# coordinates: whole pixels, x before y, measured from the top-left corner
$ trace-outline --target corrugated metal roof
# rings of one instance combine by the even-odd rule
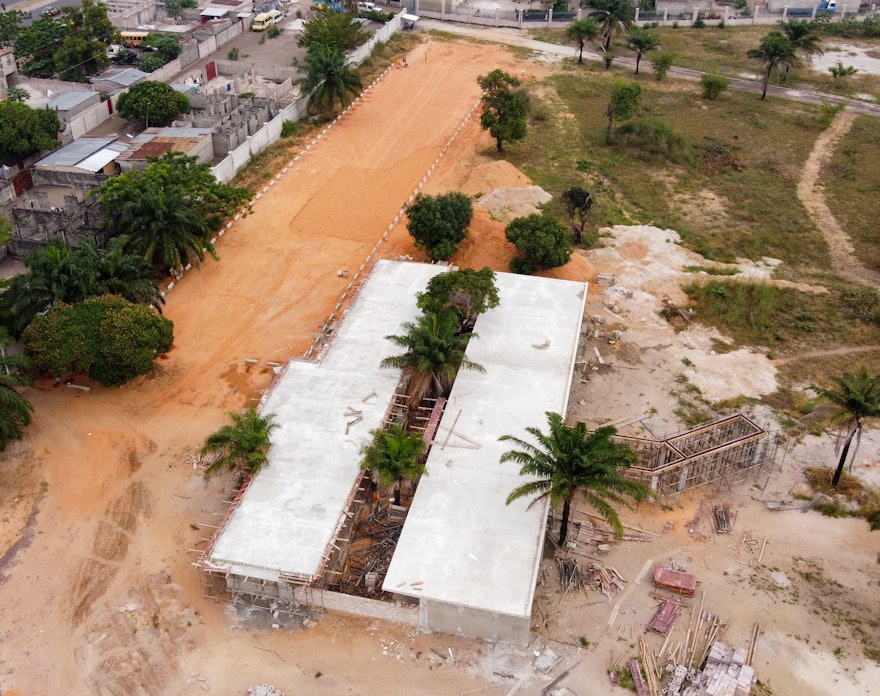
[[[101,78],[124,86],[129,86],[145,78],[149,78],[149,73],[144,72],[133,68],[129,68],[115,75]]]
[[[61,111],[67,111],[96,96],[100,96],[94,91],[74,91],[62,93],[58,95],[48,102],[47,106]]]
[[[115,142],[97,152],[81,161],[77,166],[77,168],[93,172],[97,172],[101,170],[108,164],[116,159],[128,146],[123,143]]]
[[[115,141],[115,137],[83,137],[63,147],[44,158],[37,163],[36,167],[61,166],[71,167],[76,166],[85,159],[95,154]]]

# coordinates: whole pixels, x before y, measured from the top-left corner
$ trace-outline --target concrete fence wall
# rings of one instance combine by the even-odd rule
[[[419,610],[417,605],[403,605],[329,591],[315,592],[314,600],[316,604],[320,600],[325,609],[402,624],[416,626],[419,622]]]
[[[68,144],[74,140],[81,137],[91,130],[110,118],[112,116],[110,105],[105,101],[94,106],[78,115],[69,121],[68,128],[62,133],[62,144]],[[110,98],[112,106],[112,112],[115,113],[120,93]]]

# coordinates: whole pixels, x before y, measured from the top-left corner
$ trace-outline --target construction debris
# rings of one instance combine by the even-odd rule
[[[577,560],[572,558],[560,558],[558,562],[561,581],[566,593],[570,590],[591,589],[596,590],[610,599],[612,594],[616,594],[624,589],[625,582],[621,575],[613,568],[608,567],[597,561],[584,564],[580,567]]]
[[[680,696],[749,696],[752,686],[756,681],[754,669],[747,664],[747,651],[741,648],[736,650],[716,640],[709,649],[705,668],[694,676],[689,687],[682,692]]]
[[[733,521],[735,518],[735,512],[732,518],[728,504],[723,505],[715,505],[712,509],[712,517],[716,534],[730,534],[732,531]]]
[[[694,595],[697,583],[695,575],[683,571],[655,566],[653,582],[656,587],[685,595]]]
[[[670,633],[673,626],[683,605],[680,601],[670,598],[662,598],[657,610],[654,616],[648,625],[649,629],[666,636]]]

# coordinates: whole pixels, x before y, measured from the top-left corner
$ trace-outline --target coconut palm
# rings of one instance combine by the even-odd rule
[[[809,61],[813,55],[821,55],[823,52],[821,48],[821,39],[815,32],[814,22],[792,19],[780,23],[781,31],[788,39],[794,48],[796,54]],[[790,65],[786,65],[786,71],[785,78],[787,83]]]
[[[160,312],[164,299],[153,277],[153,269],[142,256],[129,253],[125,250],[129,243],[129,235],[121,235],[110,240],[105,250],[101,251],[89,240],[84,240],[80,247],[78,258],[94,257],[98,276],[98,295],[105,294],[119,295],[133,303],[152,305]]]
[[[628,0],[591,0],[592,11],[588,14],[589,18],[593,19],[601,26],[603,39],[603,47],[606,52],[610,49],[612,35],[632,26],[635,15],[634,5]]]
[[[229,412],[232,423],[225,425],[208,437],[201,450],[201,454],[212,458],[204,473],[206,480],[224,469],[237,470],[244,474],[249,471],[255,475],[267,462],[267,454],[271,444],[270,435],[277,425],[274,421],[274,414],[260,415],[254,407],[250,407],[241,413]]]
[[[350,102],[352,95],[357,95],[362,87],[361,79],[355,67],[349,63],[344,53],[339,49],[319,44],[309,49],[305,59],[305,77],[300,80],[301,91],[309,95],[309,110],[313,113],[328,114],[331,119],[336,113],[337,104],[343,107]]]
[[[361,448],[361,453],[364,457],[361,468],[377,472],[381,485],[386,487],[393,486],[394,494],[394,505],[401,505],[401,485],[404,479],[415,479],[425,472],[423,457],[427,446],[421,436],[409,433],[401,426],[393,423],[386,429],[376,429],[371,431],[372,441]]]
[[[550,432],[545,433],[536,427],[525,428],[537,444],[509,435],[502,436],[499,440],[510,442],[517,448],[505,452],[501,457],[501,462],[513,462],[521,465],[520,474],[531,479],[514,489],[507,498],[507,504],[524,497],[535,496],[532,503],[548,498],[552,506],[563,505],[561,525],[558,543],[564,545],[567,535],[571,504],[578,492],[582,491],[586,500],[615,531],[619,538],[623,533],[623,527],[612,503],[628,505],[627,498],[643,501],[650,492],[644,485],[625,477],[621,470],[628,467],[637,460],[635,451],[627,445],[614,442],[611,437],[617,432],[613,426],[605,426],[590,434],[582,422],[569,428],[558,413],[546,412]]]
[[[649,30],[641,28],[636,26],[632,28],[627,37],[627,43],[630,49],[636,51],[636,59],[635,74],[639,73],[640,62],[644,54],[655,49],[659,46],[659,42],[655,34]]]
[[[485,372],[484,368],[466,357],[465,351],[469,338],[476,338],[476,334],[462,334],[458,332],[458,320],[455,311],[446,310],[438,312],[425,311],[415,322],[405,322],[402,326],[406,333],[399,335],[390,335],[385,338],[406,351],[400,355],[387,357],[380,362],[381,366],[401,369],[410,381],[409,395],[412,402],[418,403],[432,385],[436,396],[444,395],[452,383],[458,370],[462,368]]]
[[[573,21],[566,29],[566,36],[569,41],[576,44],[578,51],[578,63],[582,64],[583,53],[586,43],[595,39],[600,34],[600,26],[592,19],[589,17]]]
[[[0,451],[4,450],[8,443],[12,440],[21,438],[25,427],[30,424],[33,407],[19,392],[18,388],[24,386],[30,386],[34,383],[27,377],[19,373],[19,370],[25,370],[29,368],[30,364],[27,358],[21,355],[8,355],[5,350],[12,342],[12,338],[4,333],[0,338]]]
[[[749,50],[747,55],[750,59],[762,62],[764,66],[763,91],[760,99],[765,100],[771,74],[774,69],[778,69],[783,66],[789,67],[797,65],[799,61],[794,47],[788,37],[777,31],[772,31],[763,37],[759,47]]]
[[[809,386],[819,397],[837,406],[839,410],[832,420],[839,423],[839,428],[836,451],[840,452],[839,461],[831,482],[832,487],[837,488],[849,453],[850,446],[855,438],[854,460],[859,444],[864,420],[880,418],[880,374],[871,375],[865,367],[853,373],[845,372],[841,375],[829,377],[837,388],[825,388],[814,385]]]

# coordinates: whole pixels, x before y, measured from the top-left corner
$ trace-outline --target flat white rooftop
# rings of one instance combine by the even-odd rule
[[[500,306],[478,318],[475,329],[479,337],[468,344],[467,357],[485,367],[486,373],[462,370],[457,377],[428,458],[426,475],[421,479],[383,585],[388,592],[523,618],[530,617],[535,582],[542,554],[547,504],[536,504],[529,510],[529,498],[505,505],[508,494],[523,481],[516,464],[500,464],[501,454],[512,447],[497,440],[506,433],[531,441],[524,427],[535,426],[546,431],[546,410],[565,414],[587,288],[585,283],[497,273]]]
[[[344,513],[360,476],[360,447],[369,440],[369,430],[379,427],[400,377],[399,370],[379,368],[380,359],[395,352],[385,335],[401,333],[400,325],[417,317],[416,293],[424,290],[429,279],[447,268],[422,264],[379,261],[338,331],[321,363],[290,362],[261,408],[263,414],[275,413],[279,427],[273,431],[268,465],[253,480],[202,564],[206,567],[260,579],[277,580],[282,574],[308,580],[318,577],[328,547],[343,522]],[[346,424],[354,418],[345,415],[348,406],[363,412],[363,420],[351,426],[346,435]],[[376,395],[363,403],[363,399],[374,391]]]

